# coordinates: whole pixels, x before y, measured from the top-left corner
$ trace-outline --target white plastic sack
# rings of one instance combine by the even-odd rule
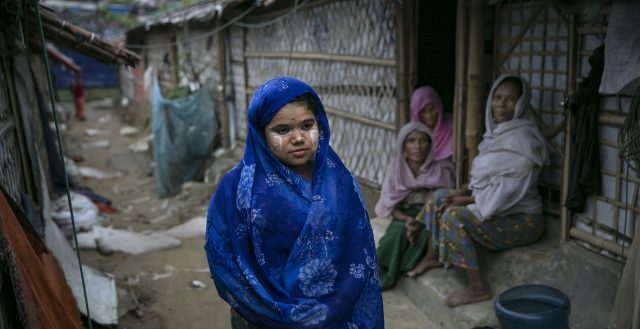
[[[98,209],[89,198],[81,194],[70,192],[76,228],[79,231],[84,231],[91,230],[93,226],[100,225],[100,218]],[[64,195],[53,202],[52,207],[52,217],[54,221],[67,237],[71,236],[73,232],[73,228],[71,220],[71,213],[69,209],[67,197],[68,196]]]
[[[177,247],[181,245],[181,241],[172,236],[158,233],[141,234],[141,233],[97,226],[90,232],[82,233],[77,235],[79,249],[97,249],[103,253],[109,253],[118,251],[136,255],[148,252]]]

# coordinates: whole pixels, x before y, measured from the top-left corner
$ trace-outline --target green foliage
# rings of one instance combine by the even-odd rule
[[[108,21],[116,22],[119,25],[127,29],[135,27],[138,23],[134,16],[128,15],[117,14],[111,13],[108,9],[108,4],[119,4],[126,5],[128,1],[120,0],[120,1],[125,3],[120,3],[117,1],[110,1],[110,3],[104,3],[98,7],[96,11],[96,15],[103,18]]]
[[[172,88],[162,88],[162,93],[164,98],[169,99],[177,99],[185,97],[189,95],[190,94],[190,90],[188,86],[178,86],[180,87]]]

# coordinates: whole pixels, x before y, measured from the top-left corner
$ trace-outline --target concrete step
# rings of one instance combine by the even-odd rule
[[[490,300],[450,309],[441,302],[447,294],[464,288],[466,281],[463,271],[457,268],[441,268],[433,269],[417,278],[403,277],[392,290],[401,293],[419,309],[438,328],[467,329],[486,326],[498,328],[499,324],[495,314],[494,306],[495,300],[499,294],[508,288],[523,284],[532,283],[543,284],[555,287],[568,295],[572,303],[570,320],[571,328],[605,328],[615,295],[620,272],[620,264],[610,259],[586,250],[574,242],[561,242],[558,235],[559,230],[559,220],[550,217],[547,221],[547,231],[541,240],[531,245],[498,252],[479,250],[479,259],[482,271],[494,293],[494,297]],[[375,241],[379,241],[389,223],[388,219],[372,218]]]
[[[390,290],[383,293],[385,328],[394,329],[438,329],[442,327],[436,325],[410,300],[407,297],[402,291],[396,290]]]

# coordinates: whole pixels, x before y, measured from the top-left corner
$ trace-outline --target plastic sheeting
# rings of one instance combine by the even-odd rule
[[[214,105],[206,88],[202,88],[186,97],[178,99],[166,99],[162,96],[158,80],[154,80],[153,87],[152,109],[153,115],[153,155],[155,163],[154,176],[159,196],[165,197],[177,194],[180,190],[182,183],[195,179],[203,173],[207,158],[213,153],[213,142],[218,130],[218,123],[216,118]]]
[[[640,30],[640,17],[638,13],[640,10],[640,2],[623,0],[622,1],[614,0],[612,4],[606,33],[604,61],[604,72],[599,89],[599,93],[604,94],[613,94],[620,93],[632,95],[640,84],[640,34],[632,32]]]

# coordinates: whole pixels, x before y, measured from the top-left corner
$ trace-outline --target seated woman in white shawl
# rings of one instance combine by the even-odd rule
[[[528,116],[530,92],[527,82],[518,76],[501,76],[493,85],[487,102],[485,119],[486,131],[479,146],[479,155],[473,160],[469,183],[459,190],[438,190],[425,207],[424,222],[431,231],[437,251],[437,258],[424,257],[412,272],[418,274],[441,264],[457,266],[465,270],[468,283],[466,288],[448,295],[443,302],[450,307],[491,299],[492,293],[488,284],[481,275],[476,253],[476,244],[495,250],[502,250],[531,243],[538,239],[544,232],[544,222],[541,198],[537,190],[538,180],[542,167],[548,164],[549,157],[544,137]],[[418,227],[408,233],[410,239],[419,231]]]

